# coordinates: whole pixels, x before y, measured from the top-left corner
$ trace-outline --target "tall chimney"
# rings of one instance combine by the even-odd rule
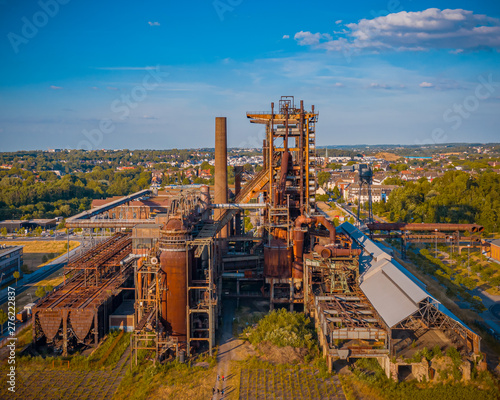
[[[214,202],[217,204],[224,204],[228,203],[228,193],[227,170],[227,121],[226,117],[216,117],[215,124],[215,175],[214,179],[215,181]],[[215,220],[219,220],[224,211],[224,210],[215,209],[214,214]],[[227,226],[221,230],[220,237],[226,239],[228,235]]]

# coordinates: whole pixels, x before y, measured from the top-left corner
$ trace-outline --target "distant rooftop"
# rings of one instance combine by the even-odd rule
[[[0,245],[0,256],[6,254],[23,248],[23,246],[16,246]]]

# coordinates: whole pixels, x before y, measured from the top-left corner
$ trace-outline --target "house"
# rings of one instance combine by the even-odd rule
[[[360,203],[368,202],[368,190],[366,186],[362,188],[361,197],[359,198],[359,184],[350,184],[344,191],[343,195],[344,199],[348,202],[352,202],[357,199],[360,198]],[[371,188],[372,202],[386,202],[388,199],[392,191],[399,187],[396,185],[379,185],[377,186],[372,186]]]
[[[491,247],[490,250],[490,257],[494,259],[495,260],[500,262],[500,239],[497,239],[490,242]]]

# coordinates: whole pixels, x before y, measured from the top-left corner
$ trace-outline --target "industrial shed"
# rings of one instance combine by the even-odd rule
[[[346,222],[339,227],[352,238],[363,251],[360,257],[360,274],[359,278],[360,288],[391,332],[390,354],[394,356],[408,353],[410,345],[414,348],[418,348],[419,344],[428,348],[439,343],[442,347],[453,346],[465,353],[479,353],[480,337],[428,292],[425,285],[392,257],[386,253],[372,240],[351,224]],[[429,339],[433,343],[426,343]]]

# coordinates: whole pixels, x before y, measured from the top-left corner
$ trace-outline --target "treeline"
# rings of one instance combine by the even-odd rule
[[[28,170],[45,171],[57,170],[67,174],[71,173],[76,170],[87,172],[92,170],[97,165],[103,165],[107,168],[115,168],[119,166],[149,162],[155,163],[176,161],[181,162],[192,160],[199,160],[204,157],[209,158],[213,157],[213,152],[184,149],[172,149],[170,150],[128,150],[106,151],[102,150],[90,151],[77,150],[56,152],[52,153],[39,151],[28,151],[8,152],[0,153],[0,165],[6,164],[12,165],[16,168],[23,168]]]
[[[379,215],[384,214],[391,222],[460,223],[477,223],[484,226],[487,232],[495,232],[499,230],[500,224],[500,175],[493,172],[483,172],[474,176],[462,171],[449,171],[439,178],[434,179],[431,183],[425,177],[416,182],[408,182],[402,187],[394,190],[386,203],[379,202],[373,204],[374,213]]]
[[[0,181],[0,219],[15,219],[52,218],[58,216],[67,217],[78,212],[90,208],[92,199],[102,198],[112,196],[123,196],[148,187],[151,180],[151,173],[141,168],[117,172],[112,169],[107,169],[97,166],[91,172],[68,175],[58,178],[54,173],[50,180],[42,181],[37,181],[31,172],[23,171],[23,179],[7,175],[2,177]]]

